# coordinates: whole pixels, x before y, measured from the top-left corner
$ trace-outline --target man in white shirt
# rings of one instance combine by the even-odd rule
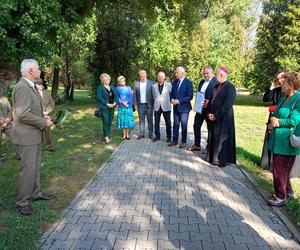
[[[210,129],[210,122],[207,117],[207,113],[206,109],[209,102],[212,98],[213,94],[213,89],[216,84],[216,79],[213,75],[213,70],[212,68],[208,66],[203,69],[203,75],[204,77],[200,82],[198,86],[198,92],[199,92],[204,95],[205,100],[203,104],[202,112],[200,113],[196,113],[194,120],[194,126],[193,124],[194,134],[194,145],[188,149],[191,151],[201,151],[201,128],[204,121],[205,120],[206,121],[208,130]],[[207,153],[207,149],[206,148],[201,152],[205,154]]]
[[[139,81],[136,81],[134,86],[133,99],[133,103],[135,108],[138,112],[139,118],[139,127],[140,133],[137,139],[141,139],[145,138],[145,121],[147,117],[148,127],[148,134],[150,139],[153,139],[153,106],[154,102],[153,95],[152,91],[153,81],[147,79],[147,74],[145,70],[140,70],[139,73]]]

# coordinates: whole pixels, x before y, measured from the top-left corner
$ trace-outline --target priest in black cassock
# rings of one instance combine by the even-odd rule
[[[236,151],[235,128],[233,106],[235,99],[236,95],[236,91],[235,87],[231,82],[227,80],[228,70],[226,66],[222,66],[218,68],[216,75],[217,83],[213,90],[213,97],[209,105],[208,115],[208,119],[212,122],[212,127],[210,133],[208,145],[208,160],[211,164],[216,165],[220,167],[224,167],[228,164],[236,164]]]

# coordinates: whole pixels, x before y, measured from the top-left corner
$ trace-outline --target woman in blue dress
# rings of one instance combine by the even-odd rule
[[[124,76],[120,76],[116,79],[120,85],[116,89],[116,91],[118,95],[118,111],[117,128],[119,128],[123,129],[123,139],[127,139],[128,140],[130,139],[129,134],[129,130],[133,128],[134,128],[134,118],[133,114],[132,97],[132,91],[130,87],[131,86],[126,86],[126,80]]]

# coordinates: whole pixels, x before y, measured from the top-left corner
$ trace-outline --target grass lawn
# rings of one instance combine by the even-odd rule
[[[252,96],[245,94],[237,95],[237,100],[234,108],[235,114],[237,145],[237,158],[240,166],[248,171],[262,188],[270,194],[273,194],[273,187],[272,174],[268,171],[262,169],[257,166],[259,164],[263,141],[266,125],[265,126],[268,116],[268,107],[270,104],[262,102],[262,96]],[[296,222],[299,227],[300,223],[300,198],[288,201],[288,202],[285,208],[292,219]],[[299,186],[300,182],[300,178],[292,178],[292,184],[294,191],[299,198],[300,196],[300,190]]]
[[[17,180],[19,173],[19,162],[15,160],[15,155],[12,151],[12,147],[8,140],[4,140],[3,151],[6,156],[6,164],[0,167],[0,249],[34,249],[42,233],[46,231],[49,227],[59,219],[61,211],[68,205],[72,199],[90,179],[99,168],[110,156],[113,151],[121,142],[121,132],[112,127],[113,144],[109,145],[104,144],[101,137],[102,131],[101,122],[94,117],[95,104],[93,99],[89,97],[89,91],[79,90],[74,93],[76,101],[67,105],[59,105],[55,109],[68,109],[71,114],[61,129],[53,128],[53,139],[58,151],[51,153],[43,150],[43,157],[41,173],[41,180],[42,190],[46,193],[58,195],[58,199],[50,202],[36,202],[32,204],[36,212],[33,216],[25,217],[19,215],[14,205],[17,188]],[[237,101],[235,105],[235,112],[237,139],[237,157],[240,165],[247,170],[266,191],[273,193],[272,176],[269,172],[257,167],[260,157],[268,111],[268,104],[263,104],[260,97],[242,94],[237,96]],[[300,199],[287,202],[286,209],[294,220],[300,223]],[[300,198],[299,178],[292,181],[296,193]]]
[[[109,145],[104,144],[101,137],[102,133],[102,122],[98,119],[94,117],[95,103],[93,99],[89,97],[89,91],[80,90],[75,92],[75,100],[72,104],[56,106],[56,110],[66,109],[72,112],[61,129],[53,128],[53,141],[58,150],[52,153],[44,150],[42,154],[41,183],[43,192],[51,194],[56,194],[58,198],[50,202],[44,202],[42,201],[31,203],[35,211],[35,214],[27,217],[21,216],[15,208],[15,201],[17,193],[17,184],[20,162],[15,159],[15,155],[12,151],[12,147],[9,141],[5,139],[2,146],[6,159],[6,163],[0,167],[0,249],[35,249],[35,245],[38,241],[42,233],[46,231],[52,224],[58,220],[61,212],[69,204],[72,199],[91,178],[100,166],[109,158],[113,151],[121,142],[121,131],[114,129],[115,123],[112,127],[112,133],[113,143]]]

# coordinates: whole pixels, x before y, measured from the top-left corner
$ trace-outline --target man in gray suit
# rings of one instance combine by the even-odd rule
[[[170,94],[172,89],[172,85],[169,82],[165,81],[166,77],[165,78],[165,73],[161,71],[160,70],[157,74],[157,80],[158,82],[154,84],[152,89],[153,91],[154,103],[154,107],[155,129],[155,138],[151,141],[155,142],[159,140],[160,140],[160,122],[161,114],[163,114],[166,126],[167,142],[170,143],[171,141],[171,120],[170,116],[171,112],[171,107]]]
[[[147,79],[147,74],[145,70],[140,70],[139,72],[139,76],[140,80],[135,82],[133,96],[133,103],[135,107],[136,108],[134,109],[138,111],[139,119],[139,127],[140,133],[137,139],[141,139],[145,138],[145,118],[147,118],[148,126],[148,130],[149,138],[153,140],[153,101],[154,103],[153,95],[152,91],[153,81]]]
[[[38,62],[32,59],[24,59],[21,64],[21,69],[22,77],[15,87],[12,94],[13,116],[13,128],[12,141],[16,146],[21,159],[21,170],[19,178],[19,188],[16,206],[22,215],[31,215],[34,211],[29,205],[29,201],[30,197],[33,201],[42,200],[49,200],[54,198],[54,196],[47,196],[42,194],[40,190],[40,177],[41,155],[41,146],[43,129],[52,125],[51,118],[47,116],[43,117],[42,100],[33,83],[40,78],[40,72]]]

